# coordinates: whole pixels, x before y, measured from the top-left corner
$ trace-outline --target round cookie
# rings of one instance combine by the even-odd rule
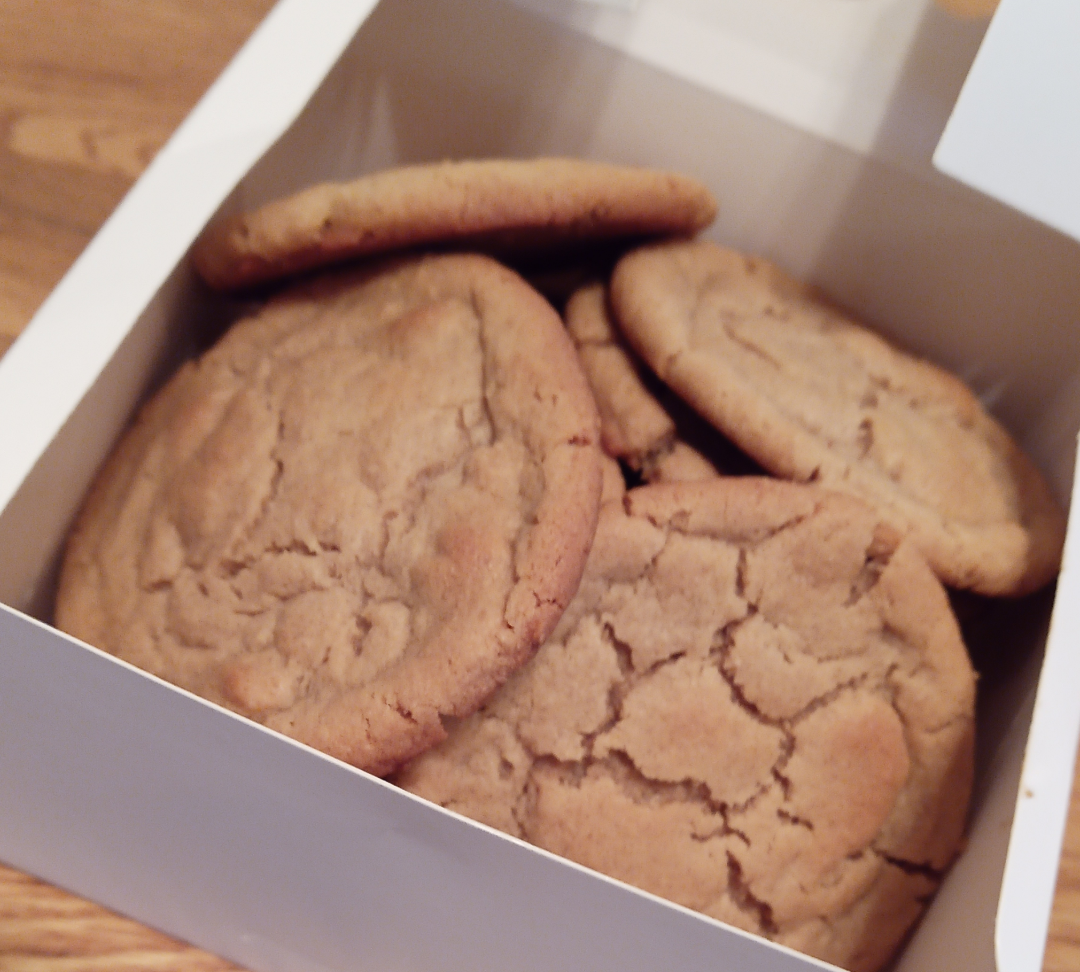
[[[203,358],[185,364],[141,414],[98,477],[67,546],[56,608],[58,627],[157,675],[359,767],[382,774],[446,736],[442,719],[470,713],[543,642],[576,589],[595,527],[601,486],[597,411],[558,314],[517,276],[486,257],[463,255],[408,260],[373,270],[320,278],[281,296],[232,328]]]
[[[714,220],[717,202],[703,184],[680,174],[571,159],[543,158],[528,160],[502,159],[440,162],[385,170],[345,183],[325,183],[210,225],[191,252],[196,268],[210,285],[219,289],[239,289],[345,259],[423,245],[453,243],[462,248],[499,254],[548,252],[569,244],[615,238],[694,233]]]
[[[917,550],[857,500],[833,492],[764,478],[741,477],[631,489],[624,502],[605,504],[580,589],[549,641],[477,713],[455,726],[446,742],[406,765],[394,780],[416,794],[645,890],[856,972],[879,969],[897,947],[959,849],[972,782],[974,677],[944,590]]]
[[[617,319],[631,344],[668,385],[772,474],[798,481],[813,481],[852,494],[878,507],[893,526],[910,534],[946,584],[988,595],[1020,595],[1048,583],[1059,567],[1066,519],[1031,461],[958,378],[926,362],[904,354],[874,334],[848,320],[769,263],[704,242],[649,246],[626,256],[614,270],[610,296]]]
[[[647,387],[641,373],[641,367],[621,341],[608,313],[605,289],[601,283],[593,283],[576,290],[567,303],[564,317],[598,406],[601,424],[601,444],[607,454],[623,461],[646,481],[692,481],[709,479],[719,475],[715,465],[701,453],[679,438],[675,421]]]

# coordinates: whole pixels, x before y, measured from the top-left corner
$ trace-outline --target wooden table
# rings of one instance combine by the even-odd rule
[[[157,150],[272,5],[272,0],[3,0],[0,4],[0,354],[11,343]],[[233,968],[227,963],[0,865],[0,972],[90,972],[98,970],[157,970],[161,972],[203,972]],[[1075,785],[1044,968],[1045,972],[1080,972],[1080,786]]]

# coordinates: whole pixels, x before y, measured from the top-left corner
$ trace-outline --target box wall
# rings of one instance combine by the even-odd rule
[[[476,972],[549,972],[554,968],[641,972],[671,967],[694,972],[715,972],[718,960],[741,972],[789,972],[826,967],[590,873],[429,805],[383,782],[294,743],[0,608],[0,740],[0,859],[260,972],[327,970]]]

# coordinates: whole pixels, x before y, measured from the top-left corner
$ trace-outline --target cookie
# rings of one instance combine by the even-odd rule
[[[348,183],[324,183],[259,208],[212,224],[197,242],[191,255],[198,271],[212,287],[226,290],[241,289],[303,270],[349,259],[422,245],[447,244],[504,255],[546,253],[577,242],[691,233],[709,224],[716,215],[716,201],[704,185],[680,174],[569,159],[455,161],[404,167],[371,174]]]
[[[373,773],[384,773],[445,736],[442,719],[472,712],[547,636],[576,589],[595,526],[601,486],[596,409],[558,314],[517,276],[486,257],[464,255],[408,260],[375,270],[328,276],[286,293],[235,326],[201,359],[185,364],[142,413],[99,477],[67,546],[56,609],[58,627],[161,677]]]
[[[769,472],[789,480],[818,482],[874,504],[894,527],[911,535],[945,583],[989,595],[1021,595],[1048,583],[1059,568],[1066,518],[1033,464],[960,379],[929,363],[907,355],[845,317],[769,263],[704,242],[647,246],[623,258],[612,275],[611,300],[617,320],[632,345],[666,383]]]
[[[866,506],[842,494],[766,478],[732,477],[701,483],[641,487],[604,507],[580,589],[549,641],[478,712],[454,727],[447,741],[405,766],[395,781],[422,797],[672,901],[857,972],[872,972],[886,963],[954,858],[962,836],[972,780],[974,676],[943,588],[916,549]]]
[[[697,450],[679,438],[675,420],[648,388],[640,365],[624,345],[609,316],[604,285],[595,282],[576,290],[567,303],[564,317],[590,386],[596,399],[601,421],[601,443],[606,453],[624,462],[647,482],[703,480],[719,475],[715,466]]]
[[[620,501],[626,492],[626,484],[621,468],[615,459],[603,453],[601,457],[602,480],[601,503]]]
[[[662,483],[707,481],[722,474],[714,463],[702,453],[689,444],[677,439],[669,449],[652,457],[642,471],[644,483]]]

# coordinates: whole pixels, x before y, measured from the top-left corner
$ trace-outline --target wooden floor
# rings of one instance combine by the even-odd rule
[[[271,6],[271,0],[1,0],[0,5],[0,354],[6,349],[152,157]],[[206,972],[233,966],[0,865],[0,972],[94,972],[144,970],[159,972]],[[1080,972],[1080,789],[1075,786],[1044,968],[1045,972]]]

